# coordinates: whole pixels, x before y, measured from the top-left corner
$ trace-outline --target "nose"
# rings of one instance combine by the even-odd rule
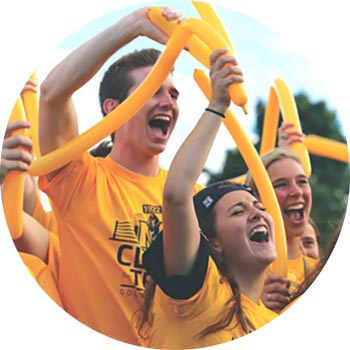
[[[159,106],[163,108],[168,108],[170,109],[175,107],[176,105],[176,101],[172,96],[169,91],[164,91],[160,94],[159,99]]]
[[[289,192],[290,196],[298,196],[302,194],[302,190],[300,186],[295,182],[292,182],[290,186],[290,190]]]
[[[252,221],[256,221],[260,220],[263,216],[263,211],[255,207],[252,207],[250,215],[250,220]]]

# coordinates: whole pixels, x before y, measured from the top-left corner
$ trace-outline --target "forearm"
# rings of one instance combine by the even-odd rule
[[[137,29],[138,23],[131,14],[113,25],[109,27],[79,47],[70,54],[59,64],[53,69],[41,85],[41,95],[45,96],[48,101],[64,99],[71,96],[77,90],[93,77],[106,61],[109,57],[134,38],[138,33]]]
[[[18,251],[34,255],[41,259],[46,263],[48,259],[49,239],[49,232],[42,226],[33,218],[29,215],[23,212],[23,232],[21,236],[16,240],[13,241]]]
[[[195,127],[186,139],[176,154],[170,167],[169,173],[166,186],[165,193],[173,202],[181,202],[184,198],[193,193],[193,189],[204,166],[217,133],[222,122],[222,118],[207,111],[205,111]]]

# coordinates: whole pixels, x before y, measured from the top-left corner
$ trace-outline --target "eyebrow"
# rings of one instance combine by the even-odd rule
[[[281,177],[276,179],[271,183],[274,184],[275,182],[282,181],[287,181],[291,178],[289,177]],[[303,174],[300,174],[295,177],[298,179],[302,178],[303,179],[307,179],[307,175]]]
[[[249,202],[245,201],[241,201],[239,202],[238,202],[234,204],[227,209],[227,212],[229,212],[234,208],[238,206],[242,206],[242,207],[246,208],[248,207],[247,203]],[[261,204],[263,204],[258,200],[254,200],[252,204],[253,204],[254,207],[256,207]]]

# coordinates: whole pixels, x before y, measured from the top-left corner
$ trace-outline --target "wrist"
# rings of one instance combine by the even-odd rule
[[[226,114],[228,107],[226,104],[216,103],[214,103],[210,102],[207,107],[208,108],[216,111],[223,114]]]
[[[206,111],[221,117],[221,118],[225,118],[225,113],[221,112],[220,109],[217,110],[213,108],[209,107],[206,107],[208,108],[205,108],[205,112]]]

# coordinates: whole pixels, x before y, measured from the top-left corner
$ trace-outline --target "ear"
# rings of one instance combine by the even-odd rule
[[[113,110],[119,105],[119,101],[111,98],[107,98],[103,103],[103,109],[106,114],[108,114]]]
[[[217,254],[222,257],[224,255],[224,251],[219,241],[217,240],[219,239],[214,239],[210,241],[212,242],[211,243],[212,247]]]

